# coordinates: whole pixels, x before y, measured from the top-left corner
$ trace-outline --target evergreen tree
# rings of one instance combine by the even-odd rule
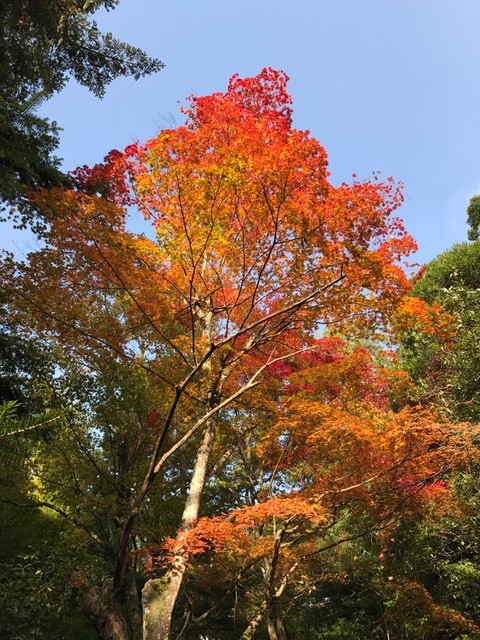
[[[159,70],[163,67],[163,63],[150,57],[138,48],[120,41],[110,33],[103,34],[90,16],[100,8],[114,9],[119,0],[11,0],[1,0],[0,5],[0,83],[2,87],[0,97],[0,199],[12,203],[21,198],[24,189],[65,183],[68,178],[59,170],[59,160],[54,155],[59,141],[57,124],[34,114],[40,103],[62,89],[71,77],[97,96],[102,97],[108,84],[118,76],[131,76],[136,79]]]

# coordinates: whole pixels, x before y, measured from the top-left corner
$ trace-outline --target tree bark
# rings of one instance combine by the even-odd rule
[[[170,630],[173,611],[188,563],[188,550],[181,547],[179,552],[173,558],[171,567],[163,578],[147,581],[142,593],[143,611],[143,640],[169,640]],[[178,539],[180,543],[185,534],[192,528],[198,518],[202,493],[207,478],[208,464],[215,437],[215,419],[208,422],[197,456],[182,517]]]
[[[267,610],[267,601],[264,601],[260,606],[254,618],[250,622],[248,626],[242,635],[240,640],[252,640],[260,624],[264,618]]]
[[[269,638],[269,640],[286,640],[286,636],[284,627],[280,615],[278,608],[275,602],[273,602],[268,611],[267,622],[267,627]]]
[[[275,591],[273,581],[278,560],[279,546],[282,536],[280,532],[276,537],[276,542],[273,559],[264,558],[261,562],[261,568],[265,586],[265,598],[258,608],[257,612],[242,635],[240,640],[251,640],[254,636],[261,622],[266,618],[267,628],[269,640],[286,640],[286,636],[285,631],[277,603],[277,599],[283,589]]]
[[[142,640],[142,614],[139,589],[138,591],[135,575],[133,571],[128,571],[126,578],[125,590],[126,606],[128,613],[130,635],[132,640]]]
[[[109,588],[105,588],[101,590],[90,587],[83,596],[82,603],[83,612],[92,623],[100,640],[130,640],[130,635],[128,630],[128,626],[118,606],[115,602]]]

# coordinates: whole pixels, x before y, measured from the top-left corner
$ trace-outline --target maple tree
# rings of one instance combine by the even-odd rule
[[[42,340],[60,345],[64,359],[77,362],[96,378],[110,361],[142,371],[155,396],[148,419],[143,416],[142,464],[119,500],[113,537],[114,568],[110,598],[124,590],[135,528],[156,483],[167,475],[175,456],[187,446],[198,448],[191,464],[190,478],[171,561],[163,577],[149,579],[143,591],[144,639],[168,638],[174,605],[188,564],[188,540],[200,514],[201,496],[208,478],[224,463],[224,434],[232,429],[231,417],[245,395],[282,383],[273,373],[303,353],[318,351],[317,332],[332,324],[347,335],[385,331],[401,297],[411,288],[400,262],[416,245],[393,213],[402,200],[401,189],[392,179],[359,181],[334,187],[328,179],[326,152],[309,133],[292,128],[291,99],[286,90],[286,75],[266,68],[255,78],[232,77],[226,92],[190,98],[185,125],[163,131],[144,145],[133,144],[122,152],[112,151],[99,166],[80,168],[72,175],[77,188],[43,190],[31,195],[31,203],[48,224],[42,249],[29,255],[27,264],[15,264],[10,256],[3,261],[4,288],[11,301],[12,318],[29,325]],[[289,409],[299,414],[297,438],[310,438],[320,417],[334,426],[348,415],[327,403],[316,404],[300,398]],[[372,443],[376,416],[352,417],[351,433]],[[149,237],[132,230],[129,218],[135,209],[152,225]],[[119,623],[110,632],[113,637],[128,638],[127,626]],[[358,350],[356,369],[366,372],[368,363]],[[393,424],[404,434],[408,420],[391,418]],[[326,517],[314,509],[311,522]],[[322,438],[311,448],[331,446]],[[285,499],[271,508],[288,508]],[[385,447],[394,446],[386,434]],[[275,431],[267,434],[275,442]]]

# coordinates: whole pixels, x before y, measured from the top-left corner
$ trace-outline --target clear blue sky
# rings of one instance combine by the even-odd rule
[[[112,84],[102,102],[74,83],[44,106],[44,113],[57,121],[64,128],[60,152],[66,169],[98,161],[112,148],[121,148],[137,139],[143,141],[174,121],[181,121],[177,103],[191,93],[202,95],[224,89],[233,72],[245,77],[257,74],[265,65],[284,70],[291,77],[290,88],[294,101],[294,125],[309,130],[327,149],[334,184],[351,178],[352,172],[366,178],[376,170],[405,182],[406,201],[399,213],[419,244],[418,260],[423,263],[456,242],[466,240],[465,209],[471,196],[480,191],[480,2],[476,0],[237,0],[122,0],[116,10],[97,14],[100,27],[164,60],[167,68],[158,74],[141,80],[121,79]]]

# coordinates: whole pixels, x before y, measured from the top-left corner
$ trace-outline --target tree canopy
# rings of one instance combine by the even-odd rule
[[[225,92],[189,99],[183,125],[161,131],[155,139],[110,152],[102,163],[74,171],[72,184],[31,192],[30,204],[45,223],[44,245],[21,263],[5,255],[0,267],[9,321],[22,338],[40,343],[56,364],[46,376],[51,406],[65,412],[65,422],[52,438],[36,440],[27,457],[32,485],[10,499],[10,506],[50,513],[62,523],[62,542],[77,550],[63,565],[74,597],[100,639],[168,640],[170,633],[186,637],[285,638],[290,623],[302,624],[323,605],[315,593],[329,583],[335,593],[359,587],[346,571],[361,556],[369,573],[366,602],[377,589],[381,595],[370,629],[402,628],[415,638],[416,629],[406,623],[410,594],[423,602],[420,615],[430,615],[427,638],[445,627],[457,633],[476,631],[475,623],[453,608],[437,605],[417,576],[399,572],[398,587],[379,560],[390,551],[397,532],[455,506],[447,475],[476,463],[477,427],[452,420],[432,402],[416,406],[411,382],[392,353],[383,353],[386,340],[394,340],[394,331],[417,333],[439,343],[451,344],[454,332],[452,317],[439,306],[411,296],[411,282],[402,262],[417,246],[394,213],[402,200],[401,185],[374,178],[335,186],[330,182],[325,150],[308,132],[294,129],[286,74],[267,68],[253,78],[232,77]],[[131,220],[140,214],[151,227],[139,234]],[[399,602],[392,620],[381,607],[389,600]],[[313,605],[306,613],[292,610],[291,602]],[[360,343],[362,339],[377,344],[377,356]]]

